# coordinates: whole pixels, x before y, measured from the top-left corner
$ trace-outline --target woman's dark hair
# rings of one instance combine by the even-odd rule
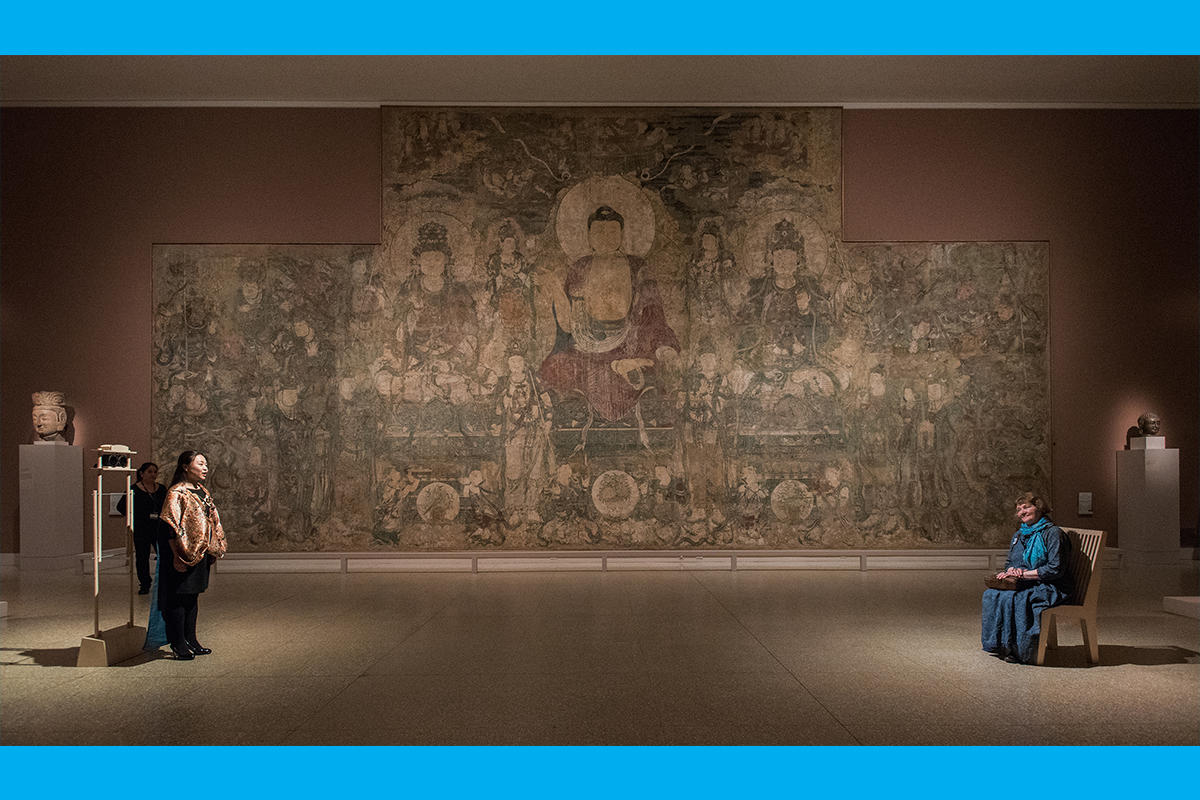
[[[136,472],[136,480],[140,481],[143,475],[151,467],[158,469],[158,465],[154,462],[145,462],[139,466]]]
[[[1030,504],[1037,508],[1041,516],[1049,516],[1051,509],[1049,503],[1041,496],[1031,491],[1027,491],[1018,496],[1015,501],[1014,505]]]
[[[189,450],[185,450],[179,456],[173,477],[170,484],[172,486],[183,481],[186,474],[186,469],[196,457],[202,455],[201,451]]]

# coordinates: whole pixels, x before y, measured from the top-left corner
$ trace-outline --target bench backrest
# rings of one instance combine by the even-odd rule
[[[1082,529],[1069,529],[1063,528],[1064,532],[1070,540],[1071,548],[1068,571],[1071,583],[1070,598],[1067,604],[1095,607],[1098,601],[1100,582],[1102,571],[1102,560],[1106,537],[1106,531]]]

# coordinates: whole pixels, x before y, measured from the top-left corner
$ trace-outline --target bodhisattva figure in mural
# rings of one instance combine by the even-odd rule
[[[1148,411],[1138,416],[1137,425],[1129,428],[1127,432],[1126,439],[1125,449],[1130,449],[1130,439],[1151,436],[1161,436],[1161,419],[1158,414]]]
[[[645,261],[622,251],[624,217],[609,206],[599,206],[587,220],[588,241],[592,252],[573,263],[553,304],[559,332],[552,352],[543,362],[538,373],[546,385],[561,395],[582,394],[591,410],[607,421],[617,421],[638,410],[638,400],[654,386],[655,366],[679,352],[679,341],[666,321],[656,282],[648,278]]]
[[[753,313],[751,329],[743,334],[740,350],[758,349],[764,365],[801,363],[813,363],[816,359],[816,348],[828,336],[820,323],[815,307],[820,298],[815,282],[801,272],[805,269],[804,239],[790,220],[785,219],[775,224],[767,240],[767,275],[751,281],[749,307]]]
[[[408,304],[404,318],[404,335],[407,355],[404,395],[405,401],[424,404],[436,399],[450,403],[450,387],[468,382],[474,371],[477,352],[475,303],[466,288],[453,282],[446,272],[452,258],[446,226],[436,222],[426,222],[418,229],[418,243],[412,250],[416,263],[416,272],[405,285],[404,294]]]
[[[69,444],[66,434],[67,422],[67,413],[64,394],[60,392],[43,391],[33,393],[32,422],[35,434],[34,443],[56,443]]]
[[[552,411],[549,393],[542,388],[539,380],[527,366],[523,355],[511,355],[507,361],[509,376],[496,410],[501,419],[499,427],[504,443],[504,508],[509,524],[514,525],[524,521],[535,523],[542,521],[536,509],[544,488],[555,471],[555,457],[550,442]]]

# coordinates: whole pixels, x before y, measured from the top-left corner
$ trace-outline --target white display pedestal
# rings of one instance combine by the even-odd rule
[[[1170,613],[1190,617],[1196,619],[1200,619],[1200,596],[1168,596],[1163,598],[1163,611]]]
[[[83,519],[83,448],[64,444],[30,444],[19,446],[20,516],[19,536],[21,569],[37,570],[69,568],[77,565],[82,547]]]
[[[1179,449],[1131,449],[1117,451],[1118,541],[1125,558],[1132,564],[1147,565],[1175,565],[1180,561]]]

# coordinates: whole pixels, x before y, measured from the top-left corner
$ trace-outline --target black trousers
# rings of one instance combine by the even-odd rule
[[[135,534],[134,539],[135,560],[136,572],[140,587],[148,589],[151,585],[151,573],[149,565],[150,550],[155,549],[156,541],[155,536],[152,534],[145,536]]]
[[[161,598],[161,612],[163,616],[168,640],[172,647],[178,649],[186,649],[187,643],[197,643],[196,629],[198,606],[198,593],[173,593]]]

